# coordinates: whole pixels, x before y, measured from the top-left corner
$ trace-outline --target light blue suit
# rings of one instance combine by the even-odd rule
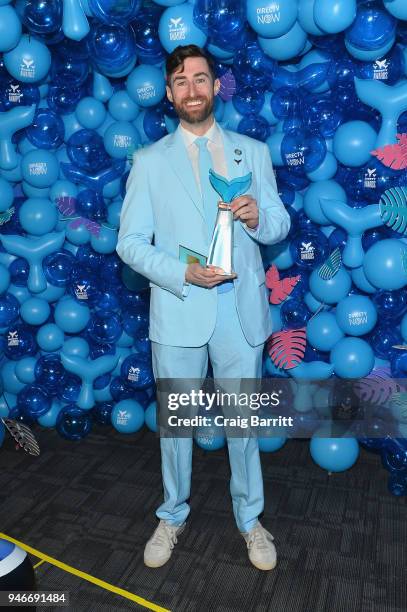
[[[273,244],[284,239],[290,227],[290,219],[278,195],[268,147],[260,142],[237,133],[221,130],[229,180],[252,172],[252,184],[248,192],[256,199],[259,210],[259,226],[254,232],[239,221],[234,225],[234,291],[218,295],[216,287],[210,290],[193,285],[185,287],[185,273],[187,265],[179,260],[179,244],[207,256],[209,247],[203,204],[179,127],[175,132],[136,152],[127,184],[127,191],[122,210],[117,252],[123,261],[150,280],[151,292],[150,315],[150,338],[152,342],[154,371],[156,378],[201,378],[205,376],[209,351],[215,378],[261,378],[261,359],[264,342],[272,332],[264,270],[258,243]],[[231,490],[235,518],[240,531],[248,531],[253,527],[263,507],[263,487],[257,438],[234,438],[228,440],[230,464],[232,469]],[[155,514],[173,524],[182,524],[189,512],[188,499],[190,491],[192,455],[192,440],[185,438],[161,438],[164,502]]]

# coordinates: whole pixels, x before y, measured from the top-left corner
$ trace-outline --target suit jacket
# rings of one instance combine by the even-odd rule
[[[218,295],[217,288],[207,289],[191,284],[186,293],[184,283],[187,264],[179,261],[179,244],[207,256],[209,247],[202,200],[180,129],[175,132],[136,152],[126,186],[127,191],[122,209],[117,251],[122,260],[133,269],[150,280],[151,294],[149,335],[151,340],[163,344],[188,347],[201,346],[208,342],[215,328]],[[249,344],[255,346],[264,342],[272,332],[264,269],[259,244],[275,244],[285,238],[290,228],[290,218],[278,195],[269,152],[267,145],[251,138],[222,129],[229,180],[252,172],[252,184],[248,191],[257,201],[259,212],[259,226],[254,232],[237,220],[234,226],[234,267],[237,277],[234,281],[236,304],[242,330]]]

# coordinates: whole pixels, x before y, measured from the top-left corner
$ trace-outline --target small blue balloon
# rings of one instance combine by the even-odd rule
[[[171,53],[179,44],[183,45],[194,44],[200,47],[204,47],[207,38],[203,31],[195,25],[193,15],[194,9],[192,5],[186,2],[181,5],[167,8],[162,14],[160,18],[158,31],[160,41],[166,52]]]
[[[19,220],[24,231],[35,236],[42,236],[51,232],[55,229],[58,219],[58,212],[56,207],[50,200],[43,198],[28,198],[19,209]]]
[[[124,121],[118,121],[111,124],[105,131],[103,140],[105,149],[110,156],[116,159],[127,159],[129,155],[129,152],[134,151],[140,144],[140,137],[138,131],[130,122]]]
[[[44,258],[43,263],[43,268],[45,276],[48,282],[57,287],[64,287],[68,284],[75,262],[75,258],[72,253],[64,249],[63,250],[52,253]]]
[[[83,438],[90,433],[92,426],[92,417],[89,411],[79,409],[78,407],[73,404],[69,404],[60,411],[57,417],[56,424],[56,428],[59,434],[66,439],[75,441]]]
[[[165,79],[162,71],[156,67],[142,64],[136,67],[127,78],[126,85],[127,91],[131,99],[139,106],[143,108],[157,105],[164,97],[165,93]]]
[[[131,399],[124,399],[117,403],[113,409],[111,415],[111,421],[114,428],[121,433],[134,433],[140,430],[144,424],[144,410],[140,403]]]
[[[350,275],[342,266],[332,278],[324,279],[320,276],[318,270],[314,270],[311,274],[309,281],[310,290],[313,296],[321,302],[328,304],[335,304],[347,296],[351,288],[352,282]]]
[[[344,333],[339,326],[336,320],[335,315],[330,312],[320,312],[313,317],[307,324],[307,339],[314,348],[321,351],[331,351],[339,340],[344,337]]]
[[[403,241],[396,239],[385,239],[373,244],[365,254],[363,262],[363,268],[367,279],[371,284],[380,289],[389,290],[395,290],[402,289],[407,283],[407,246]]]
[[[39,188],[49,187],[59,178],[59,164],[57,158],[51,151],[44,149],[35,149],[23,155],[21,162],[21,168],[23,179],[31,186]]]
[[[108,167],[109,165],[109,158],[104,148],[103,139],[96,131],[88,129],[84,129],[78,131],[71,135],[67,143],[67,153],[71,161],[79,168],[91,173],[93,173]]]
[[[145,423],[150,430],[156,433],[158,431],[157,418],[157,403],[156,401],[152,401],[148,406],[146,410],[145,411]]]
[[[368,375],[374,367],[374,354],[370,345],[364,340],[360,338],[350,337],[345,337],[338,341],[331,352],[330,360],[334,367],[334,371],[336,375],[342,378],[362,378]]]
[[[122,333],[122,328],[120,316],[113,312],[97,311],[91,317],[89,328],[89,335],[96,342],[112,344],[116,342],[120,337]]]
[[[51,311],[48,303],[46,300],[36,297],[32,297],[24,302],[21,306],[20,311],[20,315],[23,321],[30,325],[41,325],[47,321]]]
[[[113,403],[106,401],[96,404],[92,410],[92,416],[95,422],[101,425],[111,425],[111,416],[114,405]]]
[[[4,352],[7,358],[16,361],[27,356],[35,355],[37,351],[37,345],[33,334],[31,330],[28,326],[21,324],[16,324],[9,327],[6,333],[6,344],[4,350]]]
[[[111,0],[88,0],[88,6],[93,16],[100,21],[109,24],[113,24],[126,25],[134,20],[141,6],[142,2],[141,0],[126,0],[126,2],[111,2]]]
[[[127,25],[120,25],[101,23],[96,21],[91,25],[90,32],[87,38],[87,45],[90,56],[97,70],[107,76],[117,77],[126,75],[131,71],[135,64],[136,58],[135,36],[133,30]]]
[[[354,294],[346,297],[337,304],[335,314],[338,325],[345,334],[352,336],[361,336],[370,332],[376,324],[377,320],[377,312],[375,307],[371,300],[366,296]]]
[[[64,342],[64,333],[56,324],[52,323],[48,323],[41,326],[37,333],[36,339],[38,344],[40,348],[44,351],[50,352],[55,351],[61,348]]]
[[[35,147],[45,149],[57,149],[64,142],[65,129],[64,124],[60,116],[50,109],[43,108],[39,108],[36,113],[32,124],[27,128],[25,132],[28,139]]]
[[[363,3],[359,5],[355,19],[352,24],[348,29],[345,36],[345,41],[357,49],[364,51],[376,51],[386,45],[394,42],[396,29],[396,20],[382,7],[380,7],[374,3]]]
[[[328,256],[328,241],[324,234],[321,231],[312,229],[309,232],[302,228],[301,231],[294,235],[290,243],[290,251],[294,262],[302,269],[308,269],[310,270],[323,263],[323,262]]]
[[[24,34],[14,48],[4,54],[4,64],[7,70],[13,77],[19,81],[29,83],[35,83],[46,77],[51,65],[51,55],[46,45],[35,38],[28,35]]]
[[[45,355],[39,358],[36,364],[34,372],[35,374],[36,384],[40,385],[49,395],[56,395],[59,387],[64,385],[67,374],[62,365],[60,357],[58,354],[52,354],[48,355]]]
[[[96,129],[102,125],[106,117],[106,111],[105,107],[101,101],[89,96],[82,99],[77,106],[75,112],[76,117],[80,124],[85,128],[92,129]]]
[[[38,418],[37,420],[40,425],[44,427],[48,427],[53,428],[55,427],[57,418],[59,413],[63,407],[62,403],[56,399],[52,399],[51,407],[48,412]]]

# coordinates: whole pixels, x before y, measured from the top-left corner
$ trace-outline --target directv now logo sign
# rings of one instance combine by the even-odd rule
[[[13,331],[9,331],[8,333],[7,340],[7,346],[11,347],[13,346],[17,346],[19,345],[19,341],[18,332],[17,330]]]
[[[280,3],[272,3],[265,7],[258,7],[256,10],[257,18],[257,23],[262,24],[279,23],[281,15],[280,10]]]
[[[376,188],[376,182],[377,178],[376,173],[376,168],[370,169],[368,167],[364,176],[364,187],[367,188]]]
[[[169,25],[169,37],[171,41],[176,40],[184,40],[186,37],[186,29],[185,25],[182,20],[182,17],[176,18],[170,18]]]

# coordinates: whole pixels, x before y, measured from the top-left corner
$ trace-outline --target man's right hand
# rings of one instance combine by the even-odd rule
[[[222,269],[214,266],[208,267],[204,267],[197,263],[188,264],[185,275],[186,282],[206,288],[211,288],[227,280],[236,278],[236,274],[225,276]]]

